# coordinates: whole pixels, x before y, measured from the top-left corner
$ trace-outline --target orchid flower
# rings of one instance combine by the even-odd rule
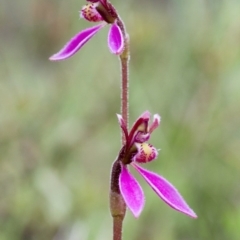
[[[72,56],[82,48],[98,31],[108,24],[111,24],[108,36],[108,46],[111,53],[118,55],[122,53],[124,49],[124,39],[121,28],[118,25],[118,17],[117,13],[115,9],[111,4],[111,3],[106,0],[88,0],[88,3],[84,6],[80,12],[80,17],[90,22],[100,22],[100,24],[86,29],[78,33],[72,38],[66,44],[60,51],[50,57],[49,59],[54,61],[67,59]]]
[[[191,208],[187,204],[175,187],[163,177],[155,173],[140,167],[138,164],[147,163],[157,158],[158,154],[158,150],[147,142],[149,140],[151,133],[160,125],[160,117],[158,114],[154,114],[152,123],[149,127],[150,114],[147,110],[139,117],[133,125],[130,131],[128,132],[126,125],[121,115],[117,115],[118,117],[119,123],[125,137],[125,144],[120,153],[118,158],[121,162],[121,170],[119,178],[119,186],[120,192],[127,206],[131,211],[135,217],[139,216],[144,206],[145,199],[143,191],[136,179],[132,176],[127,167],[130,164],[144,179],[161,199],[171,207],[176,210],[185,214],[193,218],[197,218],[197,216]]]

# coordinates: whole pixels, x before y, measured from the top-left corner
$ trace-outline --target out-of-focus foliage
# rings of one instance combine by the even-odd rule
[[[79,19],[78,11],[85,2],[56,0],[9,1],[5,0],[0,5],[0,194],[0,240],[102,240],[111,239],[111,219],[108,208],[108,186],[110,167],[120,148],[120,132],[115,113],[119,113],[120,95],[119,63],[115,56],[110,54],[106,45],[107,27],[91,40],[79,53],[69,60],[61,62],[49,62],[48,57],[60,49],[71,36],[91,24]],[[146,109],[153,113],[158,112],[162,118],[161,128],[153,134],[151,142],[161,150],[158,160],[145,166],[163,175],[177,187],[189,204],[199,216],[198,220],[193,220],[171,209],[162,202],[147,185],[143,183],[146,196],[146,207],[137,221],[128,213],[124,223],[124,239],[129,240],[236,240],[240,239],[240,155],[239,151],[240,137],[240,0],[200,0],[124,1],[113,1],[124,20],[131,38],[130,87],[130,123]]]

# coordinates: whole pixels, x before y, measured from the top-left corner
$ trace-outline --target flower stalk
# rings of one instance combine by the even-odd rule
[[[124,200],[120,191],[119,185],[119,181],[121,170],[121,164],[122,158],[121,160],[122,155],[120,153],[118,158],[113,164],[111,174],[110,197],[110,209],[113,220],[113,240],[122,240],[122,231],[123,221],[125,216],[126,210],[126,204]],[[117,25],[118,25],[122,33],[124,41],[124,48],[123,52],[119,56],[120,61],[121,75],[121,113],[123,118],[126,123],[126,127],[128,128],[129,104],[129,61],[130,57],[129,44],[129,36],[126,31],[124,24],[119,16],[117,20]],[[125,145],[127,140],[125,135],[122,132],[122,146]]]
[[[120,54],[119,59],[120,57],[121,77],[121,115],[122,115],[125,122],[126,122],[127,128],[128,128],[129,107],[129,61],[130,59],[129,36],[126,32],[124,25],[124,24],[120,18],[119,18],[117,22],[117,23],[121,30],[123,35],[124,41],[124,49],[122,53]],[[122,145],[124,145],[125,141],[125,137],[126,136],[122,135]]]

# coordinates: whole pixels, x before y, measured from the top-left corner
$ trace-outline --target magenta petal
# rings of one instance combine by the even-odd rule
[[[125,139],[128,140],[128,132],[126,124],[124,120],[120,114],[117,114],[118,121],[120,125],[120,126],[122,129],[125,136]]]
[[[152,133],[153,131],[154,130],[158,127],[160,123],[160,119],[161,119],[159,115],[158,114],[154,114],[153,119],[153,121],[150,127],[149,128],[149,133]]]
[[[118,55],[122,53],[124,48],[124,39],[121,30],[117,24],[115,23],[113,24],[112,24],[109,31],[108,40],[108,45],[111,52],[112,53]]]
[[[134,177],[131,175],[126,166],[123,165],[119,180],[119,185],[121,193],[125,202],[127,206],[131,211],[135,217],[139,216],[144,206],[145,200],[143,191],[141,187]]]
[[[194,212],[187,204],[183,198],[177,190],[172,184],[162,177],[154,173],[144,169],[139,166],[135,165],[137,164],[132,164],[135,168],[147,182],[151,187],[163,201],[164,201],[170,206],[176,210],[181,212],[194,218],[197,218],[197,216]]]
[[[77,34],[68,42],[66,44],[59,52],[51,56],[49,59],[53,61],[62,60],[66,59],[72,56],[73,55],[87,42],[104,26],[107,24],[101,24],[90,28],[88,28],[82,31]]]

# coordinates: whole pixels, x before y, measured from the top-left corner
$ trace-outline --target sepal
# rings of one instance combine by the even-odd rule
[[[132,165],[140,174],[146,181],[159,197],[172,208],[189,216],[193,218],[197,218],[197,216],[194,211],[190,208],[183,198],[175,187],[163,177],[145,169],[144,169],[137,165],[133,163]]]
[[[113,23],[110,28],[108,36],[108,45],[111,53],[116,54],[114,55],[119,55],[123,52],[124,48],[124,38],[122,34],[122,32],[119,26],[115,23]]]
[[[97,32],[107,24],[101,24],[90,28],[88,28],[82,31],[77,34],[68,42],[66,44],[60,51],[53,55],[49,58],[50,60],[55,61],[64,60],[72,56],[77,52],[78,52],[80,48],[84,46]]]
[[[161,120],[160,116],[158,114],[154,114],[153,119],[153,121],[149,128],[148,132],[151,134],[160,124],[160,120]]]
[[[136,218],[137,217],[141,214],[145,201],[145,199],[143,191],[141,187],[134,177],[131,175],[126,166],[122,164],[122,170],[120,175],[119,182],[120,191],[127,206]]]

